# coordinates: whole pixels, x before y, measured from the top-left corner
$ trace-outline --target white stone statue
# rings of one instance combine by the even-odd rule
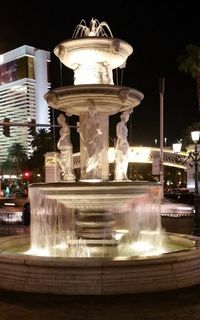
[[[72,158],[73,150],[70,134],[70,129],[66,121],[66,117],[62,114],[59,114],[58,118],[57,116],[57,121],[60,126],[61,124],[61,128],[59,132],[60,136],[59,140],[57,144],[57,148],[61,151],[57,159],[62,171],[63,175],[63,180],[66,181],[75,181],[75,176],[73,168],[73,156]]]
[[[115,149],[115,180],[117,181],[128,180],[127,176],[128,162],[128,154],[129,144],[127,139],[128,135],[128,130],[126,124],[128,122],[130,113],[125,111],[120,115],[121,121],[117,123],[116,129],[116,133],[117,137]]]
[[[83,167],[82,178],[87,179],[101,179],[101,153],[103,149],[102,133],[98,119],[98,117],[94,103],[92,99],[89,99],[88,102],[89,103],[88,112],[83,121],[79,130],[80,138],[81,138],[84,151],[85,155],[85,162]]]

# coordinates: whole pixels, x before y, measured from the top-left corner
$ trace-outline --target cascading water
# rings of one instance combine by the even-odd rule
[[[69,185],[54,188],[46,186],[40,187],[30,187],[30,197],[34,204],[32,210],[31,233],[31,245],[26,254],[42,255],[47,256],[78,257],[99,257],[136,256],[153,255],[157,252],[166,252],[167,248],[164,248],[163,241],[163,231],[161,226],[160,211],[160,187],[156,186],[139,184],[131,185],[125,189],[126,195],[123,194],[124,190],[114,183],[113,188],[104,186],[103,192],[101,195],[93,193],[90,188],[84,194],[84,185],[80,185],[80,189]],[[65,187],[69,188],[71,192],[66,192]],[[107,194],[108,191],[113,194]]]

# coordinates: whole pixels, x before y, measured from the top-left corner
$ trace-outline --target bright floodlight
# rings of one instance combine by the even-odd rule
[[[182,143],[178,142],[180,143],[175,143],[171,146],[173,147],[173,152],[176,153],[180,153],[182,147]]]
[[[200,131],[192,131],[191,133],[191,137],[193,142],[196,143],[199,141],[200,135]]]

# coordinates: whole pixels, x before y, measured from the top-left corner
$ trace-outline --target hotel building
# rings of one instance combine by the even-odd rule
[[[50,52],[25,45],[24,45],[1,55],[0,56],[0,122],[3,122],[5,118],[9,118],[11,123],[25,124],[32,121],[32,119],[36,121],[36,124],[42,125],[42,124],[46,125],[50,124],[50,110],[44,97],[44,95],[50,88],[50,84],[48,81],[48,64],[50,61]],[[19,143],[24,146],[24,147],[29,157],[32,153],[31,142],[33,138],[30,132],[30,127],[26,126],[10,126],[10,137],[6,137],[3,133],[3,127],[0,127],[0,163],[6,160],[8,152],[8,148],[15,143]],[[35,130],[39,130],[42,126],[38,126]],[[43,126],[47,129],[49,127]]]

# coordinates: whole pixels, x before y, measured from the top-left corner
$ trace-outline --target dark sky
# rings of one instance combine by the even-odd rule
[[[52,53],[50,75],[50,80],[53,88],[60,86],[61,82],[60,75],[60,64],[57,57],[53,53],[53,49],[59,42],[71,38],[76,26],[82,19],[86,20],[88,27],[92,18],[107,22],[112,32],[114,37],[124,40],[131,44],[134,50],[133,54],[128,58],[122,84],[143,92],[144,98],[140,105],[135,108],[131,119],[132,123],[131,131],[133,145],[154,145],[154,139],[159,137],[159,117],[160,107],[158,83],[160,77],[165,77],[164,112],[164,135],[170,145],[180,138],[184,129],[198,119],[198,107],[195,80],[178,70],[177,57],[185,51],[186,45],[191,44],[200,46],[200,24],[199,11],[197,7],[198,1],[159,1],[123,1],[111,2],[107,1],[74,1],[70,2],[64,1],[50,3],[48,0],[34,1],[5,3],[0,13],[0,54],[24,44],[48,50]],[[73,85],[73,78],[72,71],[63,66],[63,85]],[[111,116],[111,121],[114,125],[119,119],[119,115]],[[108,3],[112,9],[107,7]],[[111,136],[116,135],[111,132]]]

